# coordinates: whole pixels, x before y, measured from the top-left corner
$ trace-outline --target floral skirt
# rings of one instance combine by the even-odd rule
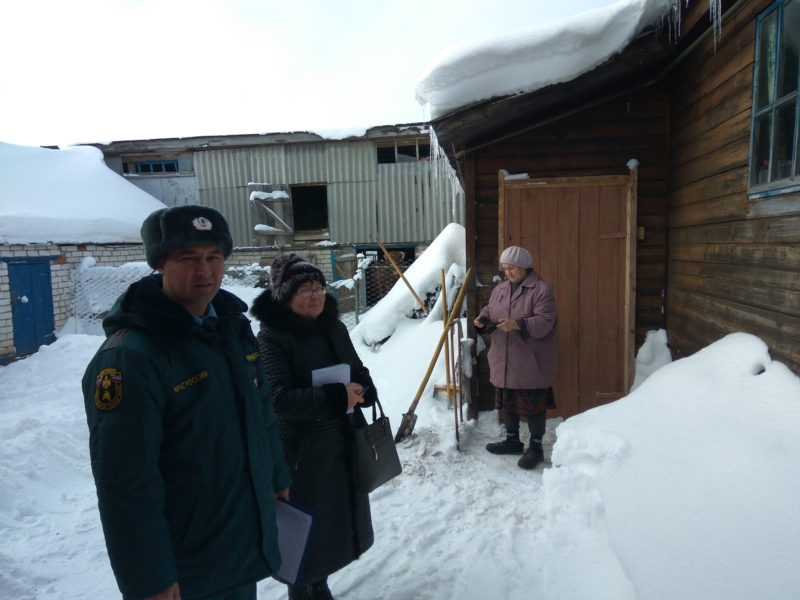
[[[495,408],[508,413],[516,414],[520,416],[534,416],[548,409],[555,409],[556,405],[553,388],[530,389],[518,389],[496,388],[495,401]]]

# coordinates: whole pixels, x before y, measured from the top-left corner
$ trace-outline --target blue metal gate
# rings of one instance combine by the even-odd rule
[[[17,356],[24,356],[36,352],[40,346],[52,343],[55,339],[55,332],[50,265],[51,257],[7,258],[3,260],[8,264],[15,352]]]

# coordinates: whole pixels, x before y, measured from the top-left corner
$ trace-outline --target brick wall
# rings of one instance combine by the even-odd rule
[[[145,258],[143,244],[109,244],[65,245],[38,245],[0,245],[0,258],[42,256],[58,257],[50,262],[55,329],[61,329],[73,313],[72,300],[71,272],[87,257],[93,257],[96,266],[115,267],[131,262],[143,262]],[[279,254],[294,251],[300,252],[309,257],[323,272],[328,279],[332,279],[330,252],[337,247],[302,246],[282,249],[268,248],[247,248],[235,249],[232,255],[226,262],[226,266],[243,266],[253,264],[270,265]],[[11,309],[10,286],[7,263],[0,261],[0,365],[14,357],[15,353]]]
[[[2,364],[2,357],[11,354],[13,350],[12,319],[10,301],[10,289],[7,263],[0,261],[0,364]]]

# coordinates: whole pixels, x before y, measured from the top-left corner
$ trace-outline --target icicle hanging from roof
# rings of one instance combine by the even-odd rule
[[[670,35],[670,41],[676,44],[681,32],[681,0],[668,0],[668,10],[663,17],[659,25],[659,29],[663,29],[663,23],[666,19]],[[722,24],[722,17],[721,0],[709,0],[709,16],[712,23],[714,43],[714,50],[716,53],[717,45],[717,40],[721,38]],[[685,0],[685,7],[689,7],[689,0]]]
[[[431,164],[433,176],[433,185],[437,195],[442,191],[442,186],[449,185],[451,197],[452,215],[452,221],[457,223],[457,202],[459,202],[459,194],[463,192],[460,180],[457,174],[450,164],[449,160],[444,150],[440,145],[433,127],[431,126],[429,131],[430,139],[430,150]]]
[[[717,39],[721,38],[722,22],[722,17],[721,0],[709,0],[709,12],[713,27],[714,48],[714,52],[716,52],[717,44]]]

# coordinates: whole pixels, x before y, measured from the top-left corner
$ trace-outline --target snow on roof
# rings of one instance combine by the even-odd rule
[[[57,150],[15,145],[0,142],[0,243],[14,244],[75,243],[141,243],[140,228],[145,217],[165,205],[109,169],[104,162],[102,152],[94,147],[81,146]]]
[[[351,138],[365,137],[369,128],[364,126],[351,126],[353,127],[331,128],[313,129],[309,132],[316,134],[325,139],[332,140],[339,140]]]
[[[415,84],[416,97],[420,104],[428,106],[433,119],[462,107],[494,97],[533,91],[549,85],[571,80],[595,68],[626,47],[635,35],[667,14],[676,0],[621,0],[611,5],[583,12],[570,17],[493,36],[460,43],[446,50],[435,57],[418,78]]]

